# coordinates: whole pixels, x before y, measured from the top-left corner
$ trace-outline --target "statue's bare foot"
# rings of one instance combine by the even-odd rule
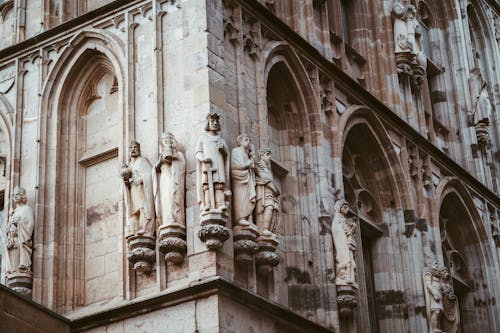
[[[209,211],[210,210],[210,206],[208,205],[207,205],[203,207],[203,211]]]
[[[251,223],[248,221],[244,219],[242,219],[238,221],[238,225],[243,226],[249,226]]]
[[[267,229],[264,229],[262,233],[263,236],[271,236],[274,234]]]

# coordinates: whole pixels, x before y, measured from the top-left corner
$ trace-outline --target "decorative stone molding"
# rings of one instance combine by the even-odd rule
[[[226,220],[222,214],[215,212],[217,213],[212,213],[206,214],[201,217],[201,228],[198,233],[198,236],[201,241],[205,242],[205,244],[209,250],[215,250],[222,247],[224,241],[228,239],[230,235],[227,227],[225,227],[226,223]]]
[[[150,273],[153,267],[155,260],[155,239],[153,236],[145,235],[134,235],[127,238],[128,249],[127,256],[128,261],[133,265],[133,269],[137,272],[142,273]]]
[[[159,245],[159,250],[163,253],[165,253],[165,260],[171,262],[175,264],[179,264],[183,262],[185,253],[187,252],[187,244],[185,240],[186,234],[185,228],[181,226],[175,225],[161,225],[158,231]]]
[[[357,292],[357,288],[354,286],[337,285],[337,301],[339,313],[340,317],[352,317],[354,309],[357,307],[358,301]]]
[[[198,237],[203,241],[210,250],[214,250],[222,246],[224,241],[229,238],[229,231],[226,226],[228,214],[228,209],[231,192],[226,188],[230,171],[229,165],[230,157],[228,148],[224,139],[219,135],[220,127],[219,115],[215,113],[207,114],[207,121],[204,131],[199,138],[196,152],[197,166],[196,170],[197,178],[197,195],[200,206],[201,212],[200,220],[201,228],[198,233]]]
[[[274,267],[278,265],[280,260],[278,254],[275,253],[279,243],[275,234],[272,235],[262,235],[257,238],[258,252],[255,257],[257,272],[262,275],[267,275],[272,272]]]
[[[243,264],[250,264],[253,260],[253,256],[259,249],[259,247],[255,240],[256,240],[258,233],[257,227],[253,224],[249,224],[248,226],[235,226],[233,229],[234,249],[236,262]]]

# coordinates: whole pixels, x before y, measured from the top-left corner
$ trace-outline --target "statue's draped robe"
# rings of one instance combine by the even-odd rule
[[[237,147],[232,150],[231,159],[231,175],[233,199],[234,220],[239,221],[243,219],[247,219],[251,215],[255,205],[256,192],[255,189],[255,177],[252,169],[246,167],[250,160],[247,154],[243,148]]]
[[[355,271],[356,265],[350,249],[350,240],[345,231],[347,219],[339,213],[337,211],[332,222],[332,228],[331,226],[333,240],[336,253],[335,259],[336,277],[336,284],[339,285],[355,284]]]
[[[176,159],[172,160],[171,164],[163,162],[160,167],[160,174],[157,180],[156,175],[156,170],[153,171],[155,189],[154,193],[157,212],[157,216],[161,221],[161,225],[176,225],[185,226],[185,217],[184,202],[185,198],[184,194],[185,182],[185,160],[184,156],[181,152],[177,152]]]
[[[132,176],[129,180],[129,187],[125,190],[126,196],[127,211],[130,220],[134,220],[139,225],[131,226],[133,229],[129,230],[129,234],[135,234],[137,231],[142,230],[148,234],[153,235],[155,230],[155,223],[154,219],[155,215],[154,208],[153,185],[151,173],[152,167],[151,163],[145,158],[140,156],[135,159],[130,161],[129,166],[132,172]]]
[[[15,240],[15,248],[11,250],[8,250],[8,254],[6,257],[6,272],[13,272],[18,270],[19,266],[23,266],[29,271],[32,263],[31,259],[32,251],[32,238],[34,227],[34,219],[33,212],[30,206],[26,205],[18,205],[13,214],[9,219],[8,229],[9,231],[11,223],[17,223],[17,237]]]

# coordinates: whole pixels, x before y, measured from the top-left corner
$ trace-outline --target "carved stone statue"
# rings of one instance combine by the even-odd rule
[[[249,137],[245,134],[240,134],[237,139],[237,147],[232,150],[231,157],[231,178],[233,198],[233,218],[235,222],[233,229],[234,248],[236,261],[240,263],[251,263],[253,258],[253,254],[259,249],[255,241],[258,231],[257,227],[253,222],[253,214],[256,198],[254,164],[254,148],[250,143]]]
[[[32,263],[31,257],[32,255],[34,223],[34,216],[32,208],[27,203],[27,198],[25,189],[21,187],[16,187],[13,192],[14,209],[10,214],[7,225],[6,234],[6,246],[7,250],[6,263],[6,276],[8,286],[26,296],[31,293],[32,277],[32,273],[31,269]]]
[[[245,133],[237,137],[238,146],[232,150],[231,159],[231,177],[233,200],[233,217],[238,225],[247,225],[253,222],[253,218],[252,216],[255,205],[255,201],[256,193],[255,188],[254,159],[253,161],[254,150],[250,143],[250,139]]]
[[[154,235],[155,226],[154,219],[154,208],[153,189],[151,173],[152,166],[148,159],[141,156],[140,144],[136,141],[132,141],[129,146],[129,153],[130,155],[129,164],[122,168],[121,173],[126,189],[125,192],[128,217],[128,226],[127,235],[140,234],[145,234]]]
[[[427,58],[423,52],[422,33],[421,27],[416,18],[416,7],[407,1],[396,1],[392,8],[392,15],[394,19],[394,39],[397,68],[400,75],[406,76],[410,76],[412,84],[418,87],[422,84],[427,64]]]
[[[127,215],[126,236],[129,250],[127,254],[129,260],[134,266],[134,270],[141,272],[149,273],[152,269],[152,265],[155,259],[155,212],[154,207],[153,184],[151,172],[152,166],[148,159],[141,156],[140,144],[136,141],[132,141],[129,146],[129,164],[122,167],[121,174],[125,187],[124,191]]]
[[[356,223],[347,217],[349,209],[349,203],[344,200],[337,200],[334,205],[334,215],[331,228],[334,245],[336,253],[335,259],[336,283],[338,285],[356,285],[356,281],[355,276],[356,270],[355,253],[357,248],[356,241],[356,233],[357,227]]]
[[[279,265],[279,257],[275,252],[279,244],[275,233],[278,225],[279,219],[280,204],[279,197],[281,193],[279,186],[274,180],[271,167],[271,151],[267,148],[259,150],[259,159],[255,166],[256,180],[256,219],[258,228],[260,235],[257,239],[258,247],[258,253],[256,256],[257,271],[263,275],[270,273],[275,265]]]
[[[179,151],[176,139],[171,133],[164,133],[162,136],[162,150],[153,172],[153,183],[155,202],[157,221],[159,225],[159,237],[160,249],[166,253],[165,259],[175,263],[179,263],[183,261],[184,254],[187,248],[185,237],[185,159],[183,153]]]
[[[260,234],[264,236],[269,236],[274,234],[278,225],[280,205],[279,196],[281,195],[279,186],[274,180],[271,168],[271,152],[269,148],[264,148],[259,153],[259,161],[257,162],[255,170],[256,174],[256,192],[257,196],[256,211],[256,219]]]
[[[157,183],[153,184],[155,190],[154,193],[156,205],[156,215],[160,225],[176,225],[185,226],[185,211],[184,207],[185,195],[185,159],[183,153],[177,150],[177,141],[171,133],[166,133],[162,135],[162,141],[163,149],[160,155],[159,159],[155,165],[155,169],[160,175]]]
[[[227,206],[225,191],[226,187],[226,177],[229,176],[229,154],[228,147],[225,141],[219,134],[220,129],[219,114],[209,114],[207,118],[207,124],[205,128],[205,132],[201,134],[198,141],[196,153],[197,162],[197,185],[198,201],[201,207],[202,215],[211,211],[216,210],[226,212]]]
[[[441,276],[437,262],[433,262],[430,268],[425,271],[423,277],[425,289],[427,315],[429,322],[429,331],[433,333],[442,332],[440,328],[440,317],[443,310],[441,283]]]
[[[444,267],[439,268],[438,262],[432,262],[430,268],[425,271],[423,277],[425,289],[425,295],[427,311],[427,315],[429,323],[429,331],[433,333],[457,333],[460,320],[458,299],[454,293],[451,277],[448,268]]]
[[[458,299],[454,293],[454,291],[450,273],[447,267],[443,267],[440,269],[441,285],[442,296],[443,312],[441,318],[441,328],[443,332],[450,333],[454,333],[458,332],[460,319],[459,304]]]
[[[17,271],[23,272],[27,272],[31,271],[32,240],[32,236],[34,228],[34,216],[31,207],[27,205],[27,200],[25,188],[20,187],[15,187],[13,195],[15,208],[10,214],[7,226],[7,241],[6,243],[8,254],[6,258],[6,274],[13,273]]]
[[[473,103],[473,124],[476,129],[476,133],[478,144],[481,146],[486,146],[489,139],[489,132],[490,120],[492,116],[492,111],[493,109],[489,98],[487,81],[482,76],[478,67],[471,70],[469,79],[469,83],[472,101]]]
[[[228,183],[230,158],[227,144],[223,138],[219,135],[220,128],[219,115],[215,113],[208,115],[205,130],[200,136],[198,141],[196,153],[197,165],[196,171],[197,175],[197,196],[201,211],[200,222],[202,226],[198,233],[198,237],[202,240],[209,249],[214,250],[222,246],[223,242],[229,237],[229,230],[225,227],[227,216],[228,202],[231,192],[227,189]]]

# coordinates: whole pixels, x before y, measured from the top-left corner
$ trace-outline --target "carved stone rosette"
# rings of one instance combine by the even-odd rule
[[[226,226],[226,219],[225,214],[211,211],[207,214],[202,215],[200,220],[201,228],[198,233],[198,236],[201,241],[203,241],[209,250],[215,250],[222,247],[224,241],[228,239],[230,234],[229,230]]]
[[[159,248],[162,253],[165,253],[165,260],[171,262],[175,264],[180,264],[184,260],[184,256],[187,251],[187,244],[185,240],[186,234],[185,228],[181,226],[173,225],[162,225],[159,229]]]
[[[132,265],[135,271],[147,274],[151,272],[155,259],[155,239],[153,236],[145,235],[134,235],[127,238],[128,247],[127,258]]]
[[[354,309],[358,305],[357,288],[353,285],[337,285],[337,301],[339,313],[340,317],[351,317]]]
[[[24,296],[30,297],[32,293],[32,289],[33,273],[29,271],[25,272],[21,272],[17,271],[17,272],[10,274],[6,275],[6,280],[7,286],[20,294]]]
[[[258,228],[253,224],[246,226],[235,226],[233,229],[234,249],[236,262],[243,264],[247,264],[253,262],[253,255],[258,251],[259,247],[255,241],[258,234]]]
[[[279,256],[275,253],[279,243],[276,238],[274,234],[270,236],[261,236],[257,238],[258,252],[255,257],[257,269],[257,272],[262,275],[267,275],[273,271],[273,268],[279,264]]]

